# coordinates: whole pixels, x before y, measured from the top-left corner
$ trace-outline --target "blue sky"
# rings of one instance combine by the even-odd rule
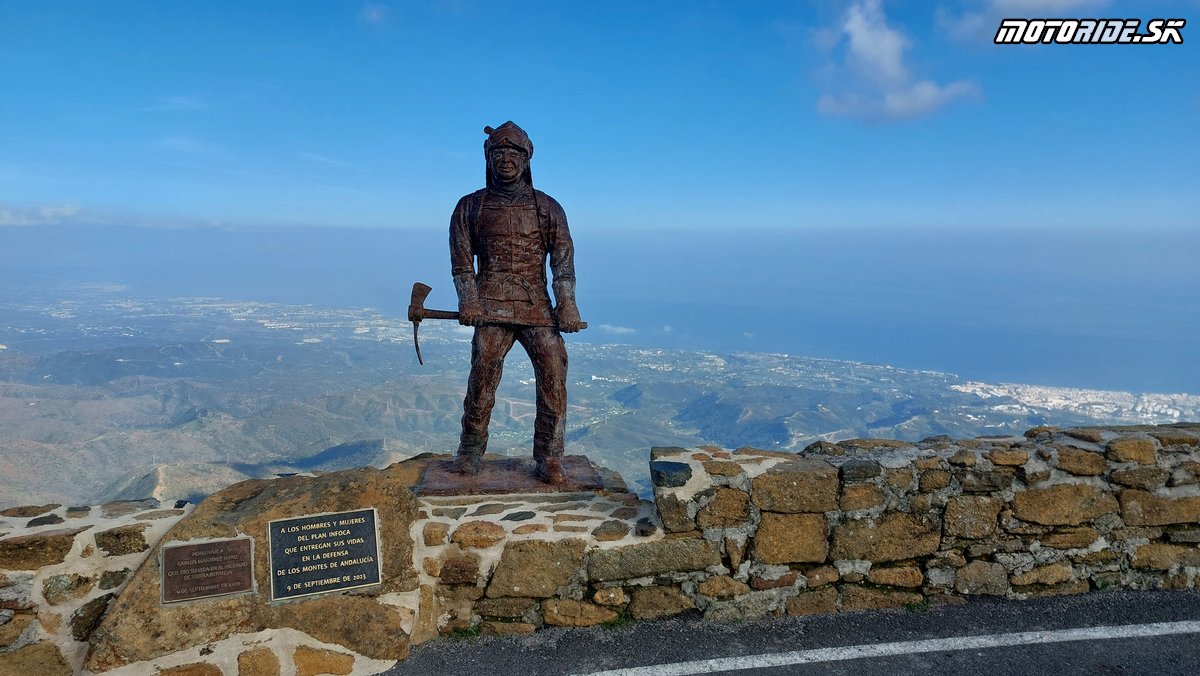
[[[457,197],[482,185],[482,126],[512,119],[528,130],[537,148],[533,162],[535,183],[563,202],[574,226],[593,230],[872,227],[1192,228],[1200,211],[1200,2],[1049,0],[738,2],[309,2],[38,2],[0,2],[0,224],[111,223],[151,225],[297,226],[443,229]],[[1000,17],[1186,17],[1182,46],[996,46],[990,43]]]

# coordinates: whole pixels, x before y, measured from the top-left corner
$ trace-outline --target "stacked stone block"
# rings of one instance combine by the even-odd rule
[[[66,507],[56,504],[15,507],[0,511],[0,529],[7,537],[0,537],[0,673],[72,674],[78,672],[86,643],[111,603],[125,585],[132,572],[143,560],[154,542],[191,507],[162,506],[156,500],[115,501],[96,507]]]
[[[415,643],[441,634],[477,631],[488,634],[530,633],[542,626],[587,626],[618,620],[628,598],[589,584],[585,553],[661,539],[653,504],[625,491],[621,484],[601,493],[574,493],[423,498],[418,516],[411,529],[421,581],[419,611],[412,637]]]
[[[1024,597],[1120,587],[1145,588],[1196,587],[1200,566],[1200,492],[1196,462],[1200,454],[1200,430],[1195,426],[1098,429],[1033,429],[1026,436],[954,441],[941,436],[913,444],[872,439],[814,443],[797,455],[743,448],[731,453],[715,449],[655,449],[655,496],[668,533],[695,533],[718,548],[731,582],[745,585],[743,592],[725,598],[699,593],[695,600],[708,616],[733,606],[753,612],[771,611],[798,614],[962,601],[972,595]]]

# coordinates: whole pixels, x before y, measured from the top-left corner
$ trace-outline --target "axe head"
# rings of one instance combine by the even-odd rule
[[[414,282],[412,289],[411,298],[408,313],[408,320],[414,322],[419,322],[423,320],[424,316],[424,302],[432,290],[430,286],[420,282]]]

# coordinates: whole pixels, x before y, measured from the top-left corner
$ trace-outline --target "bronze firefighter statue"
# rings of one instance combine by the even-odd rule
[[[422,318],[451,318],[456,315],[461,324],[475,327],[460,441],[454,468],[462,474],[477,474],[488,442],[488,427],[506,356],[515,342],[520,343],[531,360],[536,380],[536,407],[533,448],[537,476],[546,483],[562,484],[566,399],[567,353],[561,332],[576,332],[587,327],[576,306],[573,246],[564,211],[555,199],[533,188],[529,165],[534,145],[522,129],[509,120],[495,129],[485,126],[486,187],[460,198],[451,217],[449,238],[451,269],[459,301],[459,313],[423,309],[429,286],[415,284],[408,318],[416,325]],[[551,306],[546,273],[548,258],[555,304]]]

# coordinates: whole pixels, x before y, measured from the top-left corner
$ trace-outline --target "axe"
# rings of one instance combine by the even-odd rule
[[[423,361],[420,349],[418,335],[419,323],[424,319],[442,319],[455,320],[459,319],[460,313],[456,311],[434,310],[424,308],[424,303],[432,288],[424,283],[417,282],[413,285],[407,319],[413,323],[414,335],[414,345],[419,363],[423,366]],[[583,323],[583,328],[587,327],[587,323]]]
[[[408,310],[408,319],[413,323],[414,335],[414,344],[419,363],[423,366],[423,361],[419,345],[418,334],[419,323],[424,319],[442,319],[457,320],[461,314],[456,311],[432,310],[424,308],[424,303],[432,288],[424,283],[417,282],[413,284],[410,303]]]

